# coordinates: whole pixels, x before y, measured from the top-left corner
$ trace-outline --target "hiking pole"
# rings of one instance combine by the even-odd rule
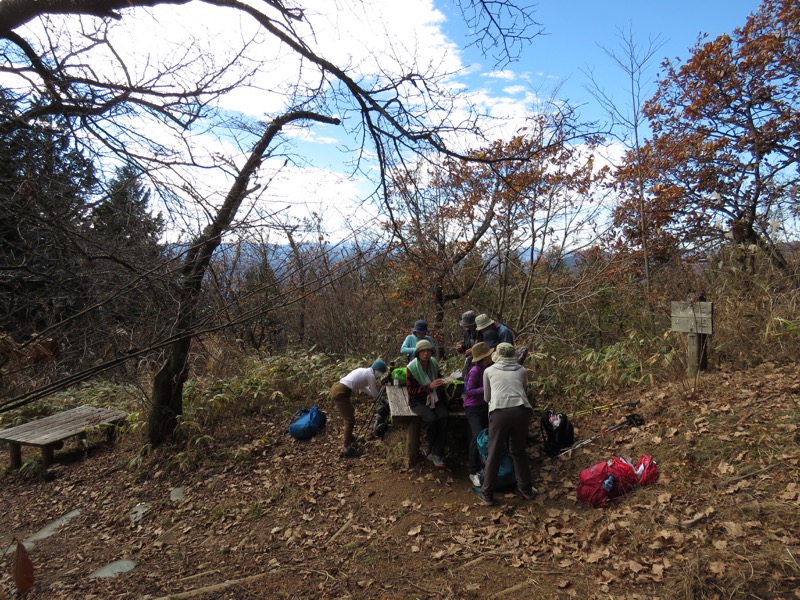
[[[639,405],[640,401],[638,399],[633,401],[625,402],[614,404],[609,405],[592,407],[584,410],[577,411],[568,415],[570,417],[604,411],[616,408],[623,407],[634,408]]]
[[[373,416],[376,411],[377,404],[384,393],[386,388],[386,384],[383,384],[380,389],[378,394],[374,400],[372,406],[372,410],[370,410],[358,429],[354,436],[354,441],[357,443],[362,443],[367,429],[367,425],[371,422]]]
[[[556,456],[559,456],[568,453],[592,443],[603,435],[607,433],[620,430],[628,426],[633,427],[639,427],[645,424],[644,418],[638,414],[634,413],[626,416],[624,421],[608,427],[599,433],[591,437],[581,441],[562,451]]]

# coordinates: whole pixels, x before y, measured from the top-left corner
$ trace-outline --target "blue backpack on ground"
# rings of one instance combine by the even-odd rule
[[[312,437],[326,425],[327,417],[326,412],[320,411],[316,405],[310,408],[299,409],[293,416],[287,432],[296,439],[304,440]]]
[[[501,490],[515,488],[516,484],[513,461],[507,448],[506,448],[501,459],[496,480],[496,489]],[[488,457],[489,443],[488,428],[481,431],[477,438],[477,446],[482,461],[484,465]],[[481,481],[483,481],[483,470],[481,473]]]

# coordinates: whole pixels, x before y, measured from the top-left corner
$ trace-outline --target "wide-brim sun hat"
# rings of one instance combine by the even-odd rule
[[[484,358],[492,354],[493,350],[484,342],[477,342],[472,348],[472,358],[473,362],[478,362]]]
[[[511,343],[501,342],[496,348],[492,355],[492,359],[494,363],[507,362],[516,362],[516,348]]]
[[[482,314],[477,316],[475,321],[476,329],[480,331],[485,329],[492,325],[494,321],[486,314]]]
[[[415,352],[418,353],[424,350],[433,350],[433,345],[427,340],[421,340],[417,342],[415,348]]]
[[[477,314],[475,311],[471,310],[463,313],[460,321],[459,322],[460,326],[465,328],[476,325],[476,318]]]
[[[425,335],[428,333],[428,323],[424,320],[417,320],[412,330],[413,333],[417,333]]]

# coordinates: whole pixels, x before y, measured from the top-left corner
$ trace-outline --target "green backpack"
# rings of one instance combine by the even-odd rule
[[[465,382],[462,380],[455,379],[445,383],[445,394],[448,401],[456,402],[462,399],[465,387]]]
[[[392,380],[394,385],[401,386],[405,386],[407,381],[407,368],[403,367],[399,367],[394,369],[391,374]]]

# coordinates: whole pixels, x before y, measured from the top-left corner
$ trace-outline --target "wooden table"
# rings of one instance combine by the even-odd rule
[[[18,469],[21,465],[21,445],[40,447],[42,452],[42,459],[45,467],[52,462],[54,449],[62,447],[65,439],[75,436],[85,438],[87,430],[94,427],[108,427],[107,435],[110,442],[113,438],[117,427],[125,421],[127,414],[119,410],[86,406],[81,406],[21,425],[0,431],[0,440],[10,443],[11,467]]]
[[[406,436],[407,440],[406,447],[407,453],[406,460],[409,467],[416,463],[420,454],[420,440],[421,418],[410,409],[407,388],[403,386],[387,386],[387,398],[389,403],[392,425],[398,425],[406,428]],[[449,419],[460,418],[465,419],[464,412],[450,412]]]

